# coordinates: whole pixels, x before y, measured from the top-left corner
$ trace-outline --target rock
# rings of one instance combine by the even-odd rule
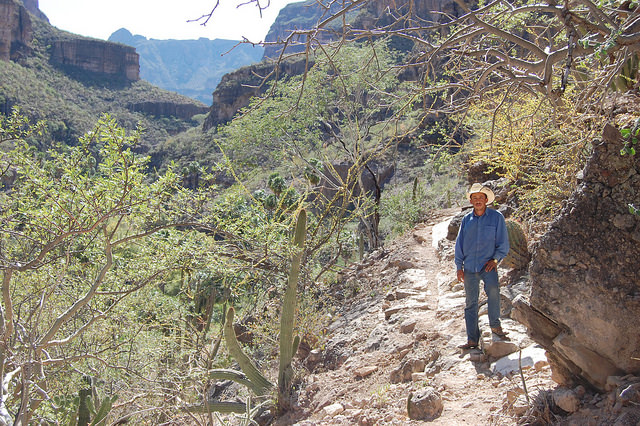
[[[440,416],[444,408],[442,399],[439,393],[432,387],[428,387],[409,394],[407,404],[408,417],[413,420],[417,420],[430,421],[435,419]]]
[[[390,306],[385,309],[384,310],[385,319],[388,320],[393,315],[403,310],[428,310],[433,307],[428,303],[420,302],[409,300],[409,301]]]
[[[76,36],[77,38],[53,41],[51,48],[51,62],[60,66],[80,69],[99,74],[103,74],[113,77],[122,78],[129,81],[139,81],[139,56],[133,47],[95,39],[87,39]]]
[[[553,400],[556,405],[563,410],[568,413],[574,413],[579,409],[580,405],[580,401],[576,394],[573,390],[565,388],[560,388],[553,390],[552,395]]]
[[[127,104],[127,107],[130,111],[139,112],[160,117],[174,117],[185,120],[190,120],[195,114],[203,114],[208,111],[208,107],[195,101],[185,99],[182,101],[144,101]]]
[[[342,413],[345,410],[343,406],[339,403],[335,403],[330,405],[323,408],[323,413],[324,411],[325,416],[332,417]]]
[[[467,180],[470,185],[477,182],[482,184],[488,180],[494,180],[499,179],[499,175],[501,171],[496,169],[486,162],[484,161],[478,161],[469,166],[467,173]]]
[[[508,389],[506,394],[507,400],[510,405],[514,403],[520,396],[524,395],[524,391],[521,387],[518,387],[514,388]]]
[[[454,216],[449,222],[448,226],[448,230],[446,238],[450,241],[455,241],[457,237],[461,222],[462,222],[463,217],[471,210],[467,209],[463,210]]]
[[[519,350],[519,347],[514,343],[507,341],[494,341],[484,347],[484,349],[486,354],[490,357],[494,359],[498,359],[511,354]]]
[[[0,0],[0,60],[6,61],[11,60],[15,60],[25,55],[30,52],[33,38],[32,22],[27,10],[19,1],[13,0]]]
[[[518,372],[519,370],[519,360],[520,354],[517,352],[498,360],[492,364],[492,371],[495,373],[499,373],[505,376],[511,373]],[[537,345],[532,345],[522,350],[521,361],[522,367],[533,367],[536,362],[541,361],[547,361],[545,350]]]
[[[414,269],[416,268],[416,264],[414,262],[402,259],[394,259],[389,261],[387,265],[385,266],[385,270],[393,267],[398,268],[399,272],[407,269]]]
[[[387,329],[384,324],[380,324],[371,332],[364,346],[365,352],[371,352],[380,349],[382,343],[388,339]]]
[[[372,374],[378,370],[378,366],[365,366],[358,368],[355,372],[355,376],[359,378],[363,378],[368,376]]]
[[[635,383],[627,386],[621,391],[618,398],[623,406],[634,405],[640,405],[640,383]]]
[[[410,333],[414,330],[417,323],[417,320],[413,318],[409,318],[401,323],[400,328],[400,332],[403,333]]]
[[[443,222],[436,224],[432,229],[432,246],[434,249],[438,249],[440,241],[448,237],[448,233],[449,225],[452,219],[453,218],[449,218],[449,219]]]
[[[546,317],[543,323],[554,323],[559,331],[555,336],[532,337],[552,353],[554,374],[562,374],[566,383],[579,383],[584,380],[600,390],[605,388],[607,377],[640,371],[637,349],[640,345],[637,321],[640,316],[640,292],[637,260],[640,256],[640,244],[632,237],[640,231],[640,216],[630,214],[627,204],[633,200],[637,200],[640,193],[640,156],[620,155],[622,136],[614,126],[608,124],[603,131],[601,142],[596,141],[591,155],[584,169],[583,179],[559,215],[551,224],[536,246],[530,268],[532,288],[529,304],[531,308]],[[531,330],[539,330],[539,324],[534,321],[526,325]]]
[[[405,359],[401,365],[390,373],[390,383],[397,383],[410,381],[412,378],[412,373],[423,372],[425,368],[426,364],[424,360],[420,359]]]
[[[482,363],[487,361],[487,357],[482,351],[478,350],[473,350],[469,352],[469,358],[471,362],[473,362]]]

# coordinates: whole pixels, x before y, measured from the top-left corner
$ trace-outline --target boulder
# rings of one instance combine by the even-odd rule
[[[432,387],[427,387],[425,388],[409,394],[407,403],[408,417],[413,420],[431,421],[440,416],[444,408],[442,399],[439,393]]]
[[[631,213],[628,204],[637,202],[640,192],[640,155],[631,156],[619,154],[624,142],[619,131],[609,124],[603,131],[602,141],[594,143],[593,153],[584,169],[582,181],[535,248],[530,269],[532,284],[530,299],[514,303],[513,317],[527,325],[533,338],[546,348],[555,378],[564,383],[587,382],[599,389],[604,389],[607,377],[640,372],[640,335],[637,322],[640,317],[640,285],[637,262],[640,257],[640,217]]]
[[[563,410],[568,413],[574,413],[579,409],[580,405],[580,400],[574,391],[570,389],[564,388],[558,388],[552,391],[552,396],[553,400],[556,405]]]

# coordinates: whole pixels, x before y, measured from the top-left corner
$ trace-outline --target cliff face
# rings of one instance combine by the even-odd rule
[[[461,11],[453,0],[429,0],[425,1],[409,0],[398,0],[391,2],[387,0],[371,0],[358,7],[349,10],[345,16],[351,28],[365,30],[383,26],[391,26],[398,24],[397,17],[402,16],[410,17],[418,21],[425,21],[438,22],[446,16],[453,17],[460,16]],[[313,28],[329,16],[341,10],[341,3],[333,1],[328,11],[320,7],[316,0],[309,0],[296,3],[291,3],[283,8],[265,38],[266,44],[264,58],[276,59],[283,49],[283,42],[287,41],[291,42],[286,48],[286,53],[293,53],[305,51],[306,36],[289,37],[294,29],[303,30]],[[326,43],[336,39],[342,35],[341,25],[342,19],[336,19],[325,26],[315,36],[321,43]]]
[[[244,67],[223,76],[221,82],[213,93],[213,102],[203,126],[204,131],[208,130],[231,120],[238,110],[248,105],[250,99],[263,93],[266,89],[266,85],[262,84],[265,77],[273,71],[275,66],[273,62],[263,62],[258,64]],[[303,59],[282,62],[279,66],[278,74],[294,75],[303,74],[305,67],[305,60]]]
[[[264,87],[257,87],[263,82],[259,76],[266,75],[273,69],[273,65],[268,62],[269,58],[278,59],[286,39],[290,42],[286,49],[287,54],[305,50],[305,37],[288,39],[293,29],[311,29],[328,16],[327,11],[321,8],[315,0],[308,0],[297,3],[291,3],[282,9],[267,35],[263,63],[243,68],[225,75],[213,94],[213,103],[203,127],[205,131],[229,121],[237,111],[247,106],[251,97],[264,93]],[[370,29],[378,26],[395,24],[395,15],[404,15],[408,13],[423,20],[438,21],[445,13],[449,16],[458,16],[460,11],[453,0],[430,0],[426,1],[402,0],[394,1],[391,6],[387,0],[377,0],[364,3],[361,7],[351,10],[347,16],[353,28]],[[319,41],[328,42],[340,34],[341,19],[337,19],[334,23],[329,24],[316,35]],[[300,59],[283,65],[280,70],[282,74],[293,75],[302,73],[304,69],[304,61]],[[416,79],[415,68],[410,68],[401,78],[405,80]],[[330,13],[334,13],[340,10],[338,2],[332,2]],[[394,7],[393,14],[388,8]],[[410,45],[401,47],[409,49]]]
[[[640,193],[640,155],[619,155],[624,140],[618,130],[611,126],[606,126],[600,143],[595,143],[594,152],[583,172],[583,180],[560,215],[553,223],[536,248],[530,270],[532,290],[529,302],[520,301],[516,310],[519,320],[528,326],[533,338],[546,348],[558,382],[586,382],[599,389],[606,389],[610,376],[640,373],[640,334],[637,329],[640,316],[640,276],[638,265],[640,254],[640,217],[631,213],[627,205],[637,201]]]
[[[78,38],[67,40],[58,40],[52,43],[51,52],[51,62],[58,65],[75,67],[87,71],[115,76],[121,76],[131,81],[139,81],[139,57],[134,48],[114,43],[87,39]]]
[[[14,0],[0,0],[0,61],[16,60],[20,57],[29,53],[33,34],[31,19],[26,8]]]
[[[22,0],[22,2],[25,8],[32,14],[38,18],[43,20],[47,22],[49,22],[47,17],[39,8],[39,0]]]

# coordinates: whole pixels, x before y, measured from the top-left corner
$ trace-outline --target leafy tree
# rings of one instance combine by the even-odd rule
[[[396,102],[397,95],[390,93],[400,88],[397,75],[389,70],[397,60],[396,54],[387,47],[385,42],[368,44],[343,46],[340,50],[319,51],[313,58],[313,65],[305,75],[278,82],[272,89],[268,97],[254,100],[244,114],[218,130],[218,142],[234,166],[240,170],[257,167],[274,168],[283,160],[290,159],[295,163],[303,163],[295,173],[299,176],[314,176],[315,183],[324,185],[327,190],[316,194],[317,205],[337,206],[337,211],[353,209],[369,239],[369,247],[374,248],[380,244],[377,227],[380,190],[378,186],[372,195],[355,190],[364,187],[365,175],[374,183],[378,183],[378,175],[370,164],[388,153],[395,142],[386,138],[385,125],[389,117],[405,106]],[[341,172],[328,164],[332,162],[349,164],[348,170]],[[303,159],[316,157],[318,164]],[[316,164],[328,165],[320,171]]]
[[[47,407],[53,396],[63,397],[76,394],[83,375],[121,383],[120,391],[129,392],[122,384],[145,377],[161,378],[162,372],[150,370],[149,357],[154,351],[170,356],[172,345],[162,341],[162,335],[176,343],[185,336],[185,310],[153,286],[177,271],[197,270],[210,261],[206,234],[198,231],[215,232],[215,228],[195,220],[202,212],[206,197],[184,190],[180,184],[181,176],[170,170],[150,183],[145,172],[147,160],[132,153],[140,134],[127,135],[109,116],[100,120],[93,130],[85,135],[77,146],[39,152],[23,140],[36,135],[16,115],[3,120],[1,135],[7,148],[0,159],[4,189],[0,194],[0,268],[2,272],[2,302],[0,306],[0,378],[5,385],[0,392],[0,415],[5,423],[28,424],[38,417],[51,420]],[[149,389],[148,394],[152,399],[161,396]],[[173,305],[163,313],[161,306],[168,303]],[[178,377],[167,374],[167,381]]]

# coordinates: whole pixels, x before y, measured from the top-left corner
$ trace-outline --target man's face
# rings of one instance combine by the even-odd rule
[[[470,194],[470,201],[474,208],[477,209],[482,209],[486,206],[488,199],[486,194],[482,193],[474,193]]]

